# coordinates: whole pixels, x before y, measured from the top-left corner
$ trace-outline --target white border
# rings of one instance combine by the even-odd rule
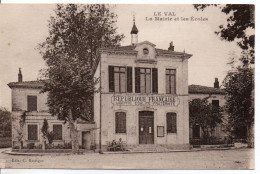
[[[133,172],[138,174],[141,173],[157,174],[159,172],[163,174],[166,173],[184,173],[182,174],[191,173],[195,174],[222,173],[226,173],[228,174],[232,172],[237,173],[259,173],[259,158],[260,154],[258,149],[259,139],[259,133],[260,129],[258,125],[260,120],[259,116],[259,108],[255,107],[255,165],[255,170],[238,170],[234,171],[226,170],[170,170],[162,170],[158,171],[156,170],[124,170],[123,172],[129,174]],[[172,0],[151,0],[147,1],[141,0],[97,0],[41,0],[1,0],[1,3],[106,3],[129,4],[172,4],[173,2]],[[225,3],[234,4],[256,4],[255,9],[255,21],[258,21],[259,15],[259,1],[255,0],[248,1],[242,0],[210,0],[212,1],[206,0],[185,0],[185,2],[182,0],[175,0],[174,4],[194,4],[198,3],[201,4],[205,3],[206,4],[210,3],[227,4]],[[48,173],[52,174],[56,173],[69,174],[73,173],[74,174],[85,174],[86,170],[53,170],[47,169],[41,170],[33,169],[27,170],[29,169],[2,169],[0,174],[20,174],[35,173],[44,174]],[[255,41],[256,39],[256,52],[255,77],[256,81],[255,84],[255,88],[259,90],[260,84],[257,79],[260,71],[257,67],[259,66],[258,54],[259,48],[259,35],[256,34]],[[122,172],[121,170],[87,170],[88,174],[89,173],[101,174],[105,173],[114,174],[121,174]],[[259,96],[258,91],[256,90],[255,95],[256,96],[255,100],[255,106],[258,106],[258,102]],[[256,23],[255,29],[256,27],[255,34],[259,29],[259,23]]]

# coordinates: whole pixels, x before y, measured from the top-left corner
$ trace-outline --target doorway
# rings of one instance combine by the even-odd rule
[[[90,150],[91,144],[91,140],[90,131],[83,131],[82,134],[82,148],[88,150]]]
[[[139,114],[139,144],[154,144],[154,112],[150,111],[140,111]]]

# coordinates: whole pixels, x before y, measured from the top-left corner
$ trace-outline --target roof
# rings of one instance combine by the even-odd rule
[[[132,29],[130,33],[131,34],[137,34],[138,32],[138,30],[135,24],[135,23],[134,21]]]
[[[123,46],[111,48],[108,47],[100,48],[99,51],[104,51],[121,52],[128,52],[137,53],[136,49],[135,51],[136,46],[132,45],[126,45],[128,46]],[[180,52],[172,51],[156,48],[155,49],[155,50],[158,56],[159,55],[164,55],[181,56],[185,56],[183,55],[190,57],[193,55],[184,52]]]
[[[188,91],[189,89],[189,94],[223,94],[224,96],[225,92],[224,89],[217,88],[204,86],[198,85],[189,85]]]
[[[43,87],[44,85],[45,80],[38,80],[34,81],[30,81],[16,82],[12,82],[7,85],[11,88],[15,87],[18,88],[30,88],[39,89]]]
[[[198,85],[189,85],[189,94],[225,94],[225,91],[223,89],[210,87]],[[36,81],[32,81],[16,82],[12,82],[7,85],[11,88],[15,87],[18,88],[30,88],[39,89],[43,87],[46,80],[38,80]]]

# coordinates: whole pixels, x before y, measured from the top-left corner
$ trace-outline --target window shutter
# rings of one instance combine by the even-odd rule
[[[136,67],[135,70],[135,93],[140,93],[140,68]]]
[[[27,110],[30,111],[37,111],[37,96],[27,96]]]
[[[132,93],[132,67],[127,67],[127,92]]]
[[[116,125],[115,129],[116,128],[115,132],[118,133],[126,133],[126,113],[124,112],[116,112],[115,117]]]
[[[62,140],[62,125],[53,125],[54,140]]]
[[[114,92],[114,67],[113,66],[109,66],[109,92]]]
[[[37,125],[28,125],[28,140],[38,140],[38,132]]]
[[[157,68],[152,68],[152,92],[154,93],[158,93],[158,72]]]
[[[167,113],[166,115],[167,119],[166,117],[167,121],[167,133],[177,133],[177,118],[176,113]]]
[[[172,117],[173,115],[172,121],[173,119],[173,133],[177,133],[177,117],[175,113],[173,113],[173,114]]]

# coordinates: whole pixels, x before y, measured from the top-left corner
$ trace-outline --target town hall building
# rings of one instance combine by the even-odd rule
[[[132,41],[131,45],[117,48],[103,48],[99,49],[99,61],[96,70],[95,77],[100,79],[100,83],[96,86],[101,89],[102,93],[96,93],[94,99],[94,120],[98,128],[96,135],[97,144],[101,144],[104,148],[109,141],[121,139],[127,143],[127,146],[136,146],[146,144],[152,144],[162,146],[169,148],[188,148],[189,143],[188,80],[188,59],[193,55],[182,52],[178,52],[174,51],[174,47],[171,42],[168,50],[156,49],[156,45],[148,41],[137,43],[138,31],[135,22],[131,32]]]

